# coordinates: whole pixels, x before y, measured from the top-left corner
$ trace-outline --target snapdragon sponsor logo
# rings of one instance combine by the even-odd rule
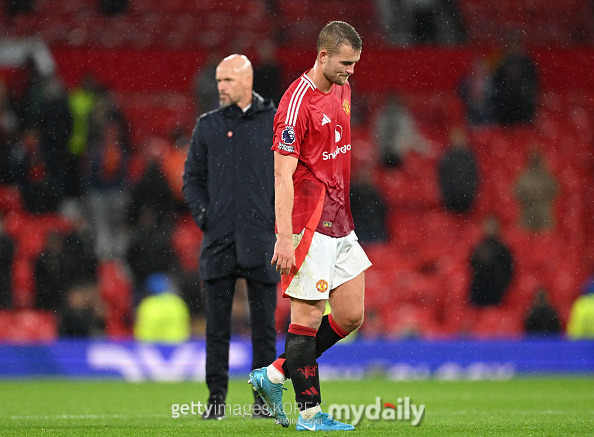
[[[364,419],[371,421],[408,421],[414,426],[418,426],[421,422],[424,416],[425,408],[424,404],[417,405],[411,402],[410,397],[399,397],[395,403],[383,402],[380,397],[376,397],[374,404],[331,404],[328,408],[328,412],[334,419],[352,424],[356,426]]]
[[[352,145],[348,144],[343,146],[335,148],[335,151],[331,152],[323,152],[322,156],[324,161],[325,160],[334,159],[338,156],[337,155],[346,153],[351,150],[351,146]]]

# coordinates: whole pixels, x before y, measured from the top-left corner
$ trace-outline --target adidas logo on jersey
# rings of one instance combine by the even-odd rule
[[[331,122],[330,118],[325,114],[323,114],[322,125],[322,126],[326,125],[326,124]]]

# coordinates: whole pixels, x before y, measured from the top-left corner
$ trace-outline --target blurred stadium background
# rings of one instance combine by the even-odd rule
[[[590,341],[568,342],[565,334],[574,302],[588,289],[594,270],[593,218],[594,40],[593,2],[586,0],[506,0],[490,3],[479,0],[392,1],[324,0],[320,1],[120,0],[5,0],[0,8],[0,207],[4,280],[0,313],[0,377],[113,377],[131,380],[201,380],[204,370],[203,324],[198,263],[201,236],[183,204],[180,172],[196,116],[217,106],[212,65],[230,53],[245,53],[256,66],[256,90],[275,99],[296,76],[313,64],[315,35],[327,21],[338,19],[352,23],[364,40],[363,56],[353,78],[353,180],[368,182],[353,201],[354,216],[368,232],[361,240],[374,265],[367,273],[366,321],[350,348],[324,357],[328,376],[359,378],[373,371],[395,378],[510,378],[518,374],[594,372],[594,349]],[[134,342],[135,307],[144,296],[143,279],[153,271],[167,271],[191,311],[193,341],[176,346],[143,347]],[[473,96],[498,94],[495,77],[515,41],[536,67],[533,110],[514,119],[490,106],[486,117],[476,120],[468,111],[464,80]],[[486,306],[471,303],[471,255],[484,235],[484,219],[495,216],[500,225],[499,238],[511,252],[513,268],[500,301]],[[439,167],[456,130],[462,132],[477,163],[478,183],[472,203],[461,213],[445,206],[440,190]],[[517,184],[535,150],[540,154],[555,189],[550,199],[552,221],[537,225],[523,222]],[[391,99],[399,102],[409,137],[396,161],[383,153],[381,120]],[[243,284],[238,283],[231,368],[232,375],[247,375],[251,351],[243,337],[248,335]],[[540,289],[559,320],[547,337],[528,336],[525,323]],[[59,262],[76,263],[40,274],[40,256],[56,245],[68,248]],[[281,336],[287,324],[288,303],[279,300],[277,326]],[[140,243],[150,233],[150,251]],[[352,353],[352,363],[340,358]]]

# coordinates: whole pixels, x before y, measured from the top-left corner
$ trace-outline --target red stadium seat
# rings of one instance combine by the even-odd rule
[[[179,221],[172,234],[172,246],[184,270],[189,271],[197,271],[201,244],[203,234],[195,224],[191,216],[187,214]]]
[[[128,275],[120,263],[116,261],[108,261],[100,264],[98,268],[99,288],[100,295],[106,304],[106,335],[111,338],[117,338],[126,337],[131,335],[130,319],[130,314],[132,302],[132,284]]]
[[[522,319],[522,314],[517,311],[496,307],[487,307],[482,309],[478,310],[477,320],[472,332],[474,336],[481,338],[512,338],[520,336],[523,332]]]
[[[57,323],[54,314],[49,312],[29,309],[24,309],[16,311],[0,311],[0,324],[3,328],[0,331],[0,340],[18,343],[45,342],[54,341],[57,337]]]

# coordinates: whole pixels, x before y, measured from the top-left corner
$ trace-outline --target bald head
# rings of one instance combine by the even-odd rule
[[[223,59],[219,64],[217,68],[227,68],[231,69],[238,74],[243,75],[245,74],[253,76],[253,68],[251,63],[248,58],[244,55],[237,54],[233,54]]]
[[[246,56],[238,54],[233,54],[223,59],[216,68],[216,78],[219,95],[220,105],[225,106],[236,104],[242,109],[251,104],[252,97],[253,77],[253,68],[251,63]]]

